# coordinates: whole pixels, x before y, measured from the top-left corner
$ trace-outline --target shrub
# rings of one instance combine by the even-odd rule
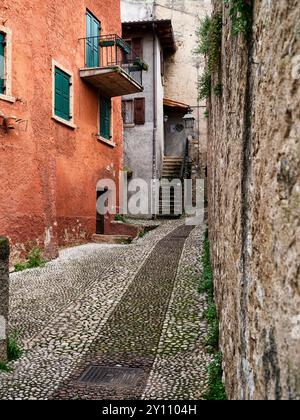
[[[216,306],[214,302],[214,294],[213,273],[210,258],[210,248],[208,232],[206,230],[202,260],[203,271],[199,287],[199,291],[202,293],[207,293],[208,299],[208,308],[204,313],[204,317],[207,321],[208,325],[208,331],[205,343],[208,351],[212,354],[214,354],[214,361],[209,365],[208,372],[209,379],[208,382],[208,390],[204,398],[208,400],[227,400],[224,386],[222,382],[222,357],[221,353],[218,353],[219,349],[219,320]]]
[[[199,95],[199,99],[202,100],[211,96],[211,86],[212,80],[210,72],[206,69],[200,78],[198,85]]]
[[[42,251],[37,247],[36,247],[32,249],[28,255],[26,262],[22,263],[17,263],[14,268],[16,272],[20,272],[29,269],[41,267],[44,267],[47,261],[42,257]]]
[[[22,351],[19,344],[19,335],[18,331],[17,331],[12,332],[12,333],[8,339],[8,344],[7,348],[8,354],[8,359],[9,361],[13,361],[17,360],[21,357],[23,352]]]
[[[209,377],[208,382],[208,390],[204,397],[207,400],[227,400],[225,388],[222,379],[223,372],[222,371],[222,357],[221,353],[217,353],[214,358],[213,362],[209,365],[208,372]]]

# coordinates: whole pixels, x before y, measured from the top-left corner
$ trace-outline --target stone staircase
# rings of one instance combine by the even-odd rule
[[[169,182],[177,179],[181,180],[182,172],[183,158],[177,157],[168,157],[170,156],[164,158],[163,165],[162,173],[161,186],[159,198],[159,217],[177,217],[181,216],[182,212],[182,197],[176,197],[174,188],[169,189]],[[169,203],[169,194],[170,196],[170,206]]]
[[[183,158],[179,157],[164,157],[162,173],[162,178],[171,180],[174,179],[180,179],[181,177],[181,173],[183,161]]]

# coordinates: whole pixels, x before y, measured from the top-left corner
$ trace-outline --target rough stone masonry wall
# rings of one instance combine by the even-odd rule
[[[223,94],[221,99],[213,95],[210,102],[209,135],[209,178],[210,236],[215,279],[216,298],[221,320],[221,349],[224,355],[224,369],[227,392],[230,399],[300,399],[300,224],[299,219],[300,201],[300,0],[258,1],[254,2],[253,32],[248,42],[242,34],[236,38],[232,37],[229,13],[221,1],[213,1],[215,11],[221,8],[224,16],[222,58],[222,72]]]

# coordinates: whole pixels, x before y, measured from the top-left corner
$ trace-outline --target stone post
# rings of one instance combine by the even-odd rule
[[[8,239],[0,236],[0,361],[5,362],[7,359],[7,326],[8,322],[9,302],[9,251],[9,243]]]

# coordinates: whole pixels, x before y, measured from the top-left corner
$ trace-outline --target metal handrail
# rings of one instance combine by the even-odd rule
[[[139,56],[123,38],[116,34],[109,34],[105,35],[81,38],[78,40],[84,43],[84,68],[101,68],[117,66],[121,67],[124,71],[138,83],[142,86],[142,75],[143,67],[145,64]]]
[[[181,170],[181,179],[183,180],[189,177],[190,173],[190,169],[189,166],[190,162],[189,149],[189,141],[187,137],[185,147],[184,157]]]

